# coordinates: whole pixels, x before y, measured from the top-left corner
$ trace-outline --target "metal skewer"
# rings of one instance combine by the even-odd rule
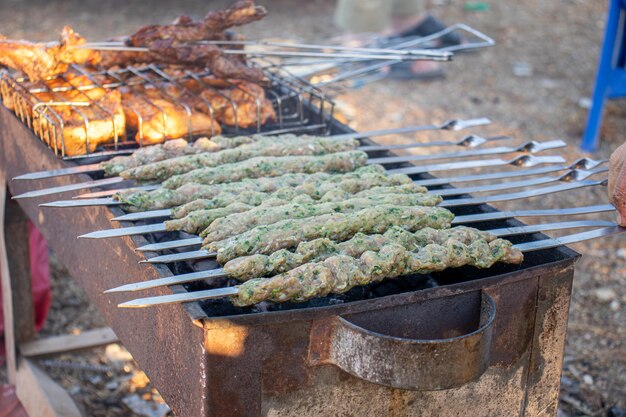
[[[601,205],[562,209],[529,210],[507,211],[502,211],[472,215],[456,216],[452,224],[467,224],[475,222],[523,217],[544,216],[557,216],[587,214],[606,212],[611,212],[615,210],[614,206],[610,205]],[[200,237],[194,237],[192,238],[156,243],[144,245],[135,249],[136,251],[145,252],[154,252],[190,246],[201,245],[204,239]]]
[[[370,158],[366,164],[381,164],[394,163],[408,161],[423,161],[439,159],[452,159],[520,152],[533,153],[565,147],[566,143],[560,140],[541,142],[530,141],[515,147],[498,147],[474,150],[467,150],[460,152],[432,154],[426,155],[413,155],[397,157]],[[120,182],[125,181],[119,177],[93,181],[88,181],[84,183],[61,186],[28,192],[13,197],[13,199],[33,198],[75,190],[91,188],[105,184]],[[113,194],[122,189],[108,191]],[[483,138],[485,144],[488,140]]]
[[[177,275],[168,277],[133,283],[120,286],[104,291],[104,293],[125,292],[130,292],[143,290],[172,285],[182,284],[210,278],[228,278],[228,275],[223,268],[209,270]],[[609,221],[585,220],[580,221],[572,221],[520,226],[488,230],[486,232],[498,237],[526,234],[556,230],[580,228],[611,226],[615,224]]]
[[[422,143],[416,143],[382,146],[384,145],[369,145],[358,147],[357,150],[366,151],[380,151],[400,149],[405,149],[418,147],[456,145],[471,148],[477,147],[485,143],[498,140],[512,139],[511,137],[505,136],[500,136],[485,138],[475,135],[469,135],[456,142],[450,141],[445,141]],[[108,197],[113,195],[122,190],[129,191],[131,189],[113,189],[81,194],[71,197],[74,199],[78,199]],[[135,190],[151,191],[160,187],[157,185],[148,185],[139,187],[130,187]],[[561,169],[549,169],[549,167],[547,172],[553,172]],[[161,215],[155,217],[164,217]],[[562,168],[566,169],[567,167]]]
[[[593,170],[571,170],[562,175],[554,177],[542,177],[528,180],[508,182],[473,187],[459,188],[441,189],[428,192],[440,196],[453,196],[467,194],[472,194],[482,192],[502,190],[516,188],[547,184],[553,182],[571,182],[584,180],[593,175],[600,173],[608,172],[609,168],[600,168]]]
[[[231,49],[220,49],[220,52],[225,55],[245,55],[251,58],[257,57],[312,58],[326,58],[341,61],[346,59],[353,60],[390,60],[405,61],[422,60],[449,61],[453,58],[453,53],[448,51],[442,51],[404,50],[397,53],[382,49],[373,53],[366,49],[359,51],[351,52],[347,50],[343,52],[323,52],[301,51],[259,50]],[[128,52],[159,52],[147,47],[138,47],[116,44],[91,43],[82,45],[82,49]],[[172,46],[172,50],[178,48],[178,46]],[[181,47],[189,46],[189,44],[179,46]]]
[[[125,308],[140,308],[166,304],[190,302],[217,298],[221,298],[238,295],[237,287],[226,287],[215,289],[162,296],[142,298],[133,300],[119,304],[118,307]],[[593,230],[565,236],[558,238],[554,238],[514,245],[513,247],[523,252],[527,252],[551,248],[588,240],[619,234],[626,232],[626,228],[614,225]]]
[[[472,119],[455,119],[449,120],[437,125],[421,125],[362,132],[356,132],[329,136],[332,138],[339,139],[361,139],[371,137],[418,132],[420,131],[441,130],[458,131],[469,128],[483,126],[492,123],[488,118],[476,118]],[[42,179],[75,174],[98,172],[102,171],[101,165],[99,164],[93,164],[46,171],[42,171],[24,174],[13,178],[13,180],[29,180]],[[457,142],[451,142],[445,141],[429,143],[430,142],[416,143],[414,147],[457,145],[464,146],[463,142],[467,140],[471,143],[476,143],[473,147],[483,143],[477,137],[471,140],[466,137]],[[489,140],[507,139],[507,136],[498,136]],[[366,150],[380,150],[377,145],[373,145],[373,149]],[[396,145],[389,145],[394,147],[388,149],[401,149]],[[258,134],[258,136],[263,136],[263,134]]]
[[[451,177],[440,177],[422,180],[415,180],[414,183],[423,186],[427,186],[444,185],[454,183],[501,179],[537,175],[561,171],[568,169],[580,169],[589,170],[608,162],[608,160],[595,160],[588,158],[581,158],[569,165],[550,166],[526,170],[518,170],[506,172],[498,172]]]
[[[446,200],[439,204],[438,207],[456,207],[460,206],[485,204],[493,202],[497,202],[510,201],[544,195],[586,187],[600,185],[607,185],[608,180],[588,181],[583,181],[561,184],[547,187],[532,189],[514,193],[496,195],[483,197],[463,198],[451,200]]]
[[[110,197],[116,194],[121,191],[129,192],[148,191],[152,191],[160,188],[160,185],[149,185],[139,186],[132,184],[128,188],[116,189],[110,189],[99,191],[80,194],[73,196],[72,195],[72,199],[94,199],[106,197]]]
[[[115,184],[128,181],[121,177],[113,177],[97,180],[89,181],[82,183],[73,184],[32,191],[17,195],[12,197],[12,199],[19,199],[34,198],[54,194],[84,189],[88,188],[92,188]]]
[[[340,45],[326,45],[278,42],[258,40],[201,40],[188,43],[194,45],[217,45],[240,46],[264,46],[281,48],[296,49],[331,51],[341,51],[359,53],[359,52],[388,54],[407,55],[415,54],[438,57],[446,57],[451,54],[430,49],[399,49],[367,47],[352,47]],[[127,46],[124,41],[105,41],[101,42],[91,42],[80,45],[78,48],[83,49],[96,49],[99,47],[118,47]]]
[[[569,173],[559,177],[551,178],[541,183],[559,181],[567,182],[565,184],[523,191],[515,193],[505,194],[483,197],[476,197],[443,201],[437,206],[444,207],[450,207],[462,205],[474,205],[497,201],[507,201],[541,195],[566,190],[578,188],[585,186],[598,185],[604,183],[604,181],[581,181],[585,178],[597,172],[592,172],[578,177]],[[102,230],[79,236],[79,238],[87,238],[94,239],[127,236],[168,231],[165,223]],[[476,190],[481,191],[493,191],[491,190],[514,188],[506,183],[487,186],[459,189],[456,194],[465,194],[472,193]],[[526,181],[525,184],[517,186],[527,185],[531,181]],[[600,171],[606,172],[607,168]]]
[[[459,182],[468,182],[484,180],[494,180],[526,176],[530,176],[567,170],[576,170],[580,169],[589,170],[607,162],[609,160],[595,160],[587,158],[582,158],[569,165],[551,166],[526,170],[504,172],[500,171],[492,173],[442,178],[437,178],[413,181],[414,184],[423,186],[444,185]],[[163,209],[161,210],[153,210],[141,212],[131,213],[112,218],[111,221],[135,221],[156,218],[169,217],[173,214],[171,209]],[[96,193],[78,195],[74,198],[92,198],[104,196]],[[436,194],[443,195],[442,192],[449,190],[437,190]],[[528,184],[532,186],[537,184]]]
[[[388,157],[374,158],[368,159],[367,164],[389,164],[413,161],[423,161],[437,159],[453,159],[478,156],[494,155],[518,152],[534,153],[541,152],[546,150],[562,148],[568,145],[559,139],[554,141],[542,142],[530,141],[522,144],[516,147],[499,147],[458,152],[423,155],[408,155]]]
[[[388,170],[387,173],[396,173],[399,171],[412,170],[408,173],[422,173],[460,169],[507,165],[527,167],[531,167],[542,164],[565,163],[564,157],[558,156],[545,156],[521,155],[509,160],[497,159],[487,159],[438,164]],[[43,207],[54,207],[58,208],[79,207],[104,205],[106,206],[119,205],[123,205],[122,202],[109,198],[100,198],[102,199],[80,200],[63,200],[52,202],[43,203],[38,206]]]

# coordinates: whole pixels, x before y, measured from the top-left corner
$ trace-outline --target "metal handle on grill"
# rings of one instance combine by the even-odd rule
[[[374,383],[395,388],[411,390],[441,390],[459,387],[477,379],[483,374],[489,365],[489,361],[494,322],[496,315],[496,303],[488,293],[482,291],[480,305],[480,317],[477,328],[460,336],[458,328],[438,330],[438,334],[456,336],[437,339],[421,339],[401,337],[382,333],[364,328],[347,318],[335,317],[331,322],[325,321],[318,323],[312,328],[309,355],[309,360],[312,365],[331,364],[356,377]],[[430,308],[439,308],[439,299],[434,299]]]

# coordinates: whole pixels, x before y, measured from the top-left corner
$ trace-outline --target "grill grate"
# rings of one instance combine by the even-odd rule
[[[79,66],[73,65],[68,75],[62,75],[45,82],[32,83],[7,71],[0,72],[0,92],[4,104],[13,110],[19,119],[24,123],[61,158],[72,160],[127,153],[144,144],[142,116],[136,108],[129,108],[138,119],[137,140],[134,140],[128,127],[121,135],[113,113],[91,98],[88,93],[96,89],[115,90],[121,87],[150,87],[156,92],[160,103],[166,102],[184,112],[188,122],[186,139],[190,140],[207,135],[193,133],[192,118],[195,114],[203,113],[211,118],[211,135],[215,135],[216,115],[211,101],[185,87],[184,82],[192,80],[200,85],[203,90],[210,89],[232,109],[234,123],[220,123],[223,136],[246,134],[327,133],[330,128],[329,122],[332,118],[334,103],[318,88],[280,68],[264,68],[269,83],[264,87],[265,99],[271,103],[276,118],[262,125],[262,104],[261,99],[232,81],[220,80],[223,88],[216,88],[208,84],[206,77],[211,75],[209,71],[181,70],[172,75],[162,66],[152,65],[100,71],[89,71]],[[85,137],[85,155],[71,155],[67,152],[64,120],[59,111],[61,107],[67,113],[81,121]],[[86,107],[100,121],[110,122],[114,134],[111,141],[91,150],[90,125],[93,121],[87,116]],[[256,104],[256,122],[244,127],[238,117],[238,104],[225,92],[236,91]],[[139,90],[133,90],[133,94],[163,118],[162,125],[164,129],[167,122],[168,112],[156,103],[154,98]],[[163,86],[202,104],[207,110],[202,112],[166,91]],[[87,86],[71,82],[74,75],[90,81]],[[162,134],[169,140],[179,137],[171,137],[165,129]],[[68,101],[64,96],[77,97],[75,101]]]

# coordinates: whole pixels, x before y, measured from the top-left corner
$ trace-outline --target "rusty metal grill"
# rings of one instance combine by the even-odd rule
[[[136,115],[139,124],[138,141],[133,140],[128,134],[128,130],[122,135],[118,135],[114,114],[88,96],[87,91],[96,89],[113,90],[127,86],[151,86],[158,92],[159,98],[181,109],[188,117],[188,133],[184,139],[191,140],[202,135],[193,133],[191,118],[197,110],[162,89],[163,84],[174,87],[176,91],[190,96],[204,104],[212,121],[216,121],[211,101],[186,88],[181,81],[193,80],[205,88],[211,88],[233,109],[234,121],[232,126],[221,122],[222,136],[232,136],[242,134],[313,133],[326,133],[330,128],[328,122],[332,117],[334,103],[318,88],[278,67],[263,69],[269,82],[264,88],[265,97],[271,104],[276,115],[275,119],[262,124],[260,99],[231,81],[221,80],[229,89],[236,89],[256,102],[256,122],[254,126],[243,127],[237,117],[237,102],[219,90],[208,85],[203,78],[210,75],[210,71],[199,71],[185,70],[175,75],[168,75],[162,66],[152,65],[100,71],[89,71],[74,64],[70,74],[84,77],[91,81],[88,85],[75,85],[65,74],[43,82],[32,83],[7,71],[2,71],[0,75],[0,92],[5,106],[11,107],[20,120],[25,124],[62,159],[77,159],[121,153],[126,153],[143,144],[141,115],[136,109],[130,108]],[[85,155],[71,156],[67,154],[64,135],[64,120],[56,109],[64,107],[81,120],[85,134]],[[110,142],[101,145],[90,152],[89,117],[83,110],[89,107],[100,120],[110,121],[115,135]],[[168,113],[144,93],[137,91],[132,92],[143,101],[162,115],[164,130]],[[60,93],[73,92],[81,100],[68,102]],[[164,131],[165,139],[177,139],[170,136]],[[215,125],[211,126],[211,134],[215,135]],[[37,94],[43,95],[50,100],[42,100]]]

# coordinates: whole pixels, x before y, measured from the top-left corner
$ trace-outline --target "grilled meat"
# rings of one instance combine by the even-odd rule
[[[187,106],[176,104],[172,97],[160,92],[156,87],[148,85],[143,88],[120,87],[121,97],[128,125],[137,132],[135,139],[141,144],[150,144],[161,143],[167,139],[184,137],[190,133],[197,135],[218,135],[222,132],[219,124],[208,115],[198,111],[193,111]]]
[[[231,27],[244,25],[261,19],[266,16],[267,12],[262,6],[256,6],[252,0],[243,0],[235,3],[225,10],[211,11],[206,15],[202,21],[194,21],[190,16],[180,16],[171,25],[153,25],[142,28],[128,38],[128,44],[132,46],[145,46],[156,41],[172,39],[178,42],[185,42],[216,39],[223,39],[223,32]]]
[[[52,43],[34,43],[22,40],[9,40],[0,36],[0,65],[23,72],[32,81],[43,80],[66,72],[70,64],[81,64],[94,65],[100,61],[100,53],[76,47],[86,42],[84,39],[69,26],[65,26],[62,32],[61,41]]]
[[[273,224],[283,220],[307,218],[330,213],[349,213],[376,205],[417,206],[434,206],[442,201],[441,197],[422,192],[411,194],[379,194],[372,196],[345,199],[343,195],[338,198],[331,198],[325,203],[313,202],[303,204],[286,202],[285,204],[272,207],[260,207],[244,212],[231,215],[227,217],[215,218],[203,220],[203,212],[194,212],[185,218],[167,221],[165,223],[169,230],[181,230],[195,234],[201,231],[200,236],[205,237],[207,241],[220,241],[248,231],[258,226]]]
[[[149,48],[149,52],[103,52],[102,65],[106,67],[123,66],[140,63],[156,63],[199,66],[207,68],[218,78],[246,80],[256,82],[263,82],[265,78],[262,72],[257,68],[252,68],[246,65],[243,56],[226,56],[218,45],[192,43],[204,40],[223,40],[232,39],[232,35],[224,32],[228,28],[245,24],[261,19],[266,15],[266,10],[259,6],[255,6],[254,2],[245,0],[236,3],[228,9],[209,12],[202,21],[196,21],[188,16],[181,16],[169,25],[153,25],[142,28],[126,40],[127,45],[134,47],[142,47]]]
[[[224,265],[224,271],[231,277],[242,281],[284,273],[304,264],[322,262],[330,257],[340,255],[358,258],[367,251],[375,251],[387,244],[399,244],[412,252],[431,244],[445,244],[448,240],[453,239],[467,246],[474,242],[483,240],[488,243],[495,241],[496,237],[486,232],[463,226],[459,226],[448,229],[441,229],[425,228],[412,233],[394,225],[383,234],[368,235],[358,232],[352,239],[342,242],[334,242],[326,238],[322,238],[300,243],[294,252],[283,249],[268,255],[258,254],[237,258],[228,262]],[[504,260],[514,263],[518,262],[518,256],[507,256]],[[512,255],[518,252],[511,252]]]
[[[211,153],[202,153],[174,158],[142,166],[124,171],[120,174],[123,178],[141,181],[163,181],[175,175],[179,175],[197,169],[218,166],[238,162],[256,157],[265,156],[310,155],[322,155],[356,149],[359,141],[353,140],[340,140],[322,137],[290,141],[278,141],[274,138],[264,138],[252,143],[235,148]]]
[[[200,92],[200,96],[205,99],[210,101],[215,111],[218,121],[229,126],[238,126],[242,128],[247,128],[259,125],[263,125],[269,121],[276,119],[276,114],[270,101],[265,97],[265,93],[262,87],[253,83],[242,81],[234,81],[230,89],[219,89],[205,88]]]
[[[260,225],[268,225],[282,220],[308,217],[335,212],[351,212],[370,206],[374,203],[386,204],[434,206],[441,201],[440,197],[424,193],[424,189],[418,186],[407,187],[411,184],[405,184],[398,194],[395,190],[402,187],[378,187],[377,195],[351,195],[345,192],[339,193],[329,191],[321,200],[315,200],[308,195],[299,195],[296,202],[289,199],[279,198],[288,190],[282,190],[267,201],[273,201],[269,206],[265,204],[254,206],[247,204],[249,210],[242,210],[241,203],[236,204],[234,213],[228,213],[227,207],[218,209],[212,208],[192,211],[182,218],[165,221],[166,228],[170,231],[182,230],[194,234],[199,234],[203,237],[207,237],[207,241],[218,241],[242,233]],[[416,192],[411,192],[410,188],[414,188]],[[229,216],[229,221],[222,222]]]
[[[384,280],[410,274],[425,274],[443,270],[447,268],[468,265],[486,269],[497,262],[518,264],[524,259],[521,252],[511,247],[511,243],[502,239],[496,239],[489,242],[485,239],[478,239],[464,244],[453,237],[439,244],[433,243],[414,250],[409,250],[400,244],[392,243],[380,246],[374,251],[366,251],[358,258],[342,255],[332,256],[321,262],[311,263],[300,266],[286,273],[267,279],[252,279],[237,287],[239,293],[230,300],[237,306],[247,306],[266,301],[280,302],[291,301],[300,302],[334,293],[343,293],[358,285],[365,285]]]
[[[215,184],[240,181],[245,178],[275,177],[286,173],[349,172],[366,164],[367,154],[360,151],[350,151],[317,156],[258,157],[235,163],[222,165],[218,167],[197,169],[184,174],[174,176],[163,182],[163,187],[173,189],[177,188],[187,183]]]
[[[222,264],[241,256],[256,254],[270,254],[278,250],[295,247],[302,242],[324,237],[332,240],[341,241],[349,239],[359,232],[367,234],[382,233],[393,226],[398,226],[410,231],[414,231],[426,227],[441,229],[450,227],[450,223],[455,216],[445,208],[431,207],[397,207],[390,205],[381,205],[377,207],[372,207],[348,214],[339,213],[323,215],[301,219],[284,220],[271,225],[257,227],[251,230],[223,241],[213,242],[203,246],[206,249],[217,253],[217,260]]]
[[[412,181],[407,176],[401,175],[388,176],[376,171],[383,167],[371,165],[345,174],[333,175],[326,173],[318,173],[311,175],[299,173],[286,174],[278,177],[247,179],[238,182],[217,184],[213,185],[189,183],[175,190],[163,188],[151,191],[129,191],[116,194],[114,198],[128,205],[128,210],[137,211],[175,207],[188,203],[196,209],[206,209],[218,207],[216,201],[212,201],[206,204],[190,203],[200,199],[210,199],[214,200],[227,194],[236,199],[238,195],[251,192],[261,192],[267,199],[267,193],[271,193],[288,188],[296,188],[297,194],[306,194],[318,199],[331,189],[337,189],[355,193],[367,188],[385,185],[394,185],[405,184]],[[191,207],[187,206],[174,210],[176,217],[182,217],[190,211]]]
[[[47,91],[29,94],[31,102],[26,104],[33,118],[33,129],[37,132],[45,128],[54,129],[56,133],[52,135],[44,135],[49,145],[68,156],[81,155],[93,151],[100,145],[111,141],[116,137],[122,137],[125,133],[125,118],[120,95],[118,91],[109,91],[99,87],[90,88],[79,91],[78,87],[93,86],[93,81],[85,76],[69,74],[47,82],[28,83],[23,87],[28,88],[38,87]],[[59,87],[68,90],[55,92],[51,90]],[[51,103],[43,107],[37,103]],[[46,106],[51,110],[46,112]]]
[[[123,171],[168,159],[176,158],[181,156],[201,153],[206,152],[215,152],[226,149],[234,148],[241,145],[254,142],[256,138],[249,136],[225,137],[217,136],[210,139],[206,138],[200,138],[190,144],[186,140],[182,139],[170,140],[162,144],[155,145],[138,148],[133,154],[126,156],[118,156],[102,163],[101,166],[107,175],[111,176],[118,175]]]

